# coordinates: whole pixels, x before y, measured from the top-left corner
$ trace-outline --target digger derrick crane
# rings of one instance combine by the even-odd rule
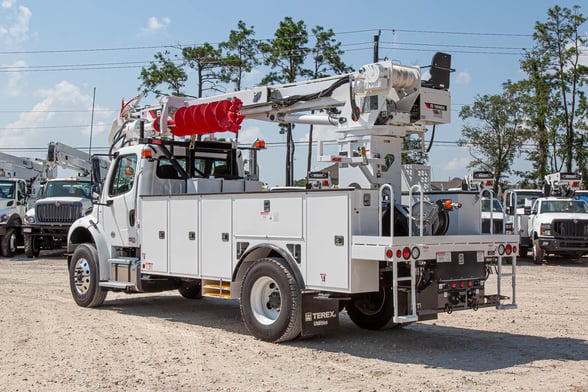
[[[419,208],[401,206],[401,138],[412,133],[425,133],[426,127],[450,122],[449,54],[435,55],[428,80],[421,80],[421,69],[385,61],[363,66],[358,71],[331,77],[280,85],[264,86],[205,98],[163,97],[158,105],[140,107],[125,103],[111,131],[113,158],[102,193],[91,214],[74,221],[68,235],[68,264],[72,296],[78,305],[88,307],[101,306],[108,291],[146,292],[176,289],[186,298],[216,297],[240,299],[242,317],[250,333],[263,340],[281,342],[337,326],[339,311],[344,307],[354,323],[363,328],[378,329],[437,317],[437,313],[488,307],[515,307],[515,272],[518,237],[513,235],[475,233],[446,235],[438,219],[449,219],[451,200],[425,206],[422,188],[417,185],[410,188],[410,196],[417,194]],[[262,190],[259,180],[245,176],[236,143],[213,140],[195,140],[197,136],[222,131],[238,133],[245,119],[279,123],[313,124],[335,128],[339,137],[337,155],[320,155],[320,161],[339,163],[339,188]],[[501,294],[502,258],[512,259],[512,298]],[[494,271],[496,275],[496,293],[485,283]],[[220,167],[229,171],[217,174]]]

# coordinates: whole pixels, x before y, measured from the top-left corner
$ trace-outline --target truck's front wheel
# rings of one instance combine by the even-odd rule
[[[14,228],[8,228],[5,234],[1,240],[1,247],[2,255],[6,257],[13,257],[15,254],[17,246],[17,236],[16,232]]]
[[[394,314],[393,296],[391,287],[381,287],[378,292],[370,293],[354,297],[346,303],[347,312],[352,321],[358,326],[363,329],[374,330],[382,329],[386,327],[394,327],[399,325],[391,322]]]
[[[533,243],[533,263],[536,264],[541,264],[543,261],[545,257],[545,250],[540,247],[539,240],[540,239],[536,238]]]
[[[24,248],[25,256],[30,258],[34,257],[38,257],[40,253],[40,247],[39,240],[34,236],[29,235],[25,235],[24,240]]]
[[[301,297],[298,285],[293,275],[284,264],[282,259],[276,258],[265,258],[257,261],[249,267],[245,275],[241,291],[241,314],[248,329],[253,335],[262,340],[272,342],[288,341],[297,337],[301,330]]]
[[[94,245],[86,243],[78,246],[74,252],[69,267],[70,289],[75,302],[79,305],[85,307],[93,307],[101,305],[104,301],[108,292],[98,285],[99,281],[99,271],[97,251]]]

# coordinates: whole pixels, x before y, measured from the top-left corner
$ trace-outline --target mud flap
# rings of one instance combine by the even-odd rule
[[[307,293],[302,295],[302,299],[301,326],[302,326],[301,335],[304,336],[314,335],[335,329],[339,326],[339,302],[337,299],[317,297],[317,293]]]

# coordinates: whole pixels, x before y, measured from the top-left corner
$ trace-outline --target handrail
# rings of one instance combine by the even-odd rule
[[[420,231],[420,236],[424,236],[423,217],[423,212],[424,214],[423,208],[424,202],[423,204],[424,195],[422,187],[418,184],[414,184],[409,190],[409,199],[412,203],[412,197],[413,189],[418,189],[420,193],[420,211],[419,215]],[[414,218],[412,215],[412,206],[410,206],[409,214],[410,218],[409,231],[409,237],[412,237],[412,222]]]
[[[394,233],[393,231],[394,225],[394,211],[395,207],[394,198],[393,187],[389,184],[382,184],[379,189],[379,202],[378,207],[379,227],[378,225],[379,230],[378,235],[382,237],[383,227],[382,211],[383,193],[384,189],[389,189],[390,193],[390,237],[393,237]]]

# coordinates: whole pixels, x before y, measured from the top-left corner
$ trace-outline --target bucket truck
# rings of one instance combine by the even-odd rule
[[[421,80],[420,68],[385,61],[366,65],[354,72],[326,78],[256,88],[206,98],[164,97],[158,105],[123,110],[114,130],[113,158],[100,197],[91,213],[75,221],[69,229],[67,249],[70,289],[74,301],[81,307],[101,306],[109,291],[139,293],[177,290],[185,298],[215,297],[239,300],[242,317],[250,333],[263,341],[280,342],[325,331],[338,326],[339,313],[344,308],[353,322],[363,329],[381,329],[434,318],[440,313],[494,307],[501,309],[515,307],[515,256],[511,274],[503,271],[502,259],[517,254],[518,236],[486,233],[447,235],[439,220],[451,219],[452,200],[427,204],[418,185],[409,190],[421,199],[414,205],[400,205],[401,140],[408,134],[426,132],[426,127],[450,122],[449,71],[450,56],[442,53],[435,55],[429,80]],[[283,123],[309,124],[333,128],[340,134],[338,154],[320,156],[320,161],[339,164],[339,187],[264,190],[260,181],[244,173],[242,154],[235,142],[196,138],[223,131],[238,132],[244,119]],[[501,278],[511,279],[512,297],[502,295]]]
[[[40,186],[47,178],[53,176],[53,171],[48,168],[43,161],[24,157],[19,157],[0,152],[0,246],[2,255],[10,257],[14,255],[17,247],[23,244],[22,225],[27,207],[27,202],[33,200]]]
[[[530,212],[528,223],[528,230],[529,236],[532,240],[533,252],[533,262],[537,264],[544,262],[546,254],[551,254],[575,258],[588,254],[588,204],[584,201],[573,198],[574,191],[580,189],[582,185],[582,177],[580,173],[553,173],[546,176],[543,190],[545,195],[534,200]]]
[[[57,249],[65,247],[69,227],[73,221],[89,212],[92,208],[91,195],[93,190],[91,178],[92,170],[105,172],[108,166],[108,161],[100,157],[93,157],[98,164],[93,167],[93,161],[88,153],[58,142],[49,142],[46,164],[48,167],[55,170],[59,167],[77,172],[77,177],[51,178],[44,186],[39,198],[31,209],[26,212],[23,229],[25,257],[37,257],[42,249]]]

